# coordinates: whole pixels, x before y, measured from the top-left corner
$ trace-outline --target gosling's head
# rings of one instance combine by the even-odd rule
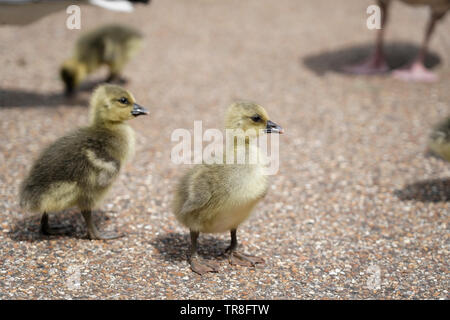
[[[65,85],[65,94],[68,96],[73,95],[74,91],[80,84],[87,74],[87,69],[85,65],[73,59],[67,59],[63,64],[60,69],[60,74],[61,78]]]
[[[119,123],[136,117],[140,115],[145,115],[149,113],[145,108],[137,104],[133,95],[127,90],[119,86],[106,84],[108,85],[100,85],[94,92],[91,99],[91,104],[90,115],[91,121],[95,123],[100,122]]]
[[[280,134],[285,131],[278,125],[270,120],[268,114],[262,106],[252,102],[235,102],[228,109],[226,117],[226,129],[239,130],[239,129],[243,130],[246,136],[258,135],[262,132],[271,133],[276,133]]]

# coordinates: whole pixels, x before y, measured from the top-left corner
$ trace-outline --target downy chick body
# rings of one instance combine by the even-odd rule
[[[127,62],[135,55],[142,45],[142,36],[138,31],[123,25],[112,24],[95,29],[81,36],[75,46],[74,53],[72,57],[64,62],[59,73],[65,85],[66,94],[70,95],[81,83],[88,75],[104,65],[108,66],[109,70],[109,75],[106,81],[108,82],[118,80],[123,69]]]
[[[134,132],[131,127],[127,125],[126,121],[147,112],[144,108],[135,103],[135,99],[131,93],[120,87],[113,85],[104,85],[97,88],[91,97],[90,116],[90,125],[76,130],[60,138],[45,149],[34,163],[28,175],[23,182],[20,189],[20,203],[23,208],[33,212],[39,212],[43,214],[41,229],[46,234],[56,233],[48,225],[48,213],[60,211],[75,206],[79,207],[82,212],[87,224],[89,238],[94,239],[111,238],[101,234],[95,227],[91,218],[91,210],[96,209],[118,175],[124,163],[131,158],[134,152]]]
[[[213,265],[199,261],[196,252],[198,233],[215,233],[231,231],[230,263],[249,265],[262,262],[262,259],[241,254],[235,251],[237,244],[236,231],[239,225],[247,219],[255,206],[266,194],[268,187],[268,180],[264,172],[264,158],[256,145],[250,143],[250,139],[257,137],[262,129],[269,133],[282,133],[282,128],[270,121],[265,109],[255,103],[245,102],[231,104],[227,112],[226,123],[226,129],[237,130],[233,133],[235,137],[231,147],[225,149],[222,163],[202,164],[195,166],[182,177],[177,187],[173,203],[173,210],[178,221],[190,229],[191,235],[191,256],[190,261],[192,270],[200,274],[218,271]],[[239,159],[239,152],[245,153],[245,161],[229,163],[228,157],[231,152],[233,159]],[[248,160],[253,158],[258,160],[254,162]],[[236,143],[239,138],[242,144]],[[244,150],[239,150],[240,146]]]

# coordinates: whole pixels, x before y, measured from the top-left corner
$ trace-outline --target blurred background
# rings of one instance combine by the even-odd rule
[[[23,298],[241,298],[245,299],[390,298],[448,299],[448,210],[450,169],[447,162],[427,154],[427,139],[434,125],[450,113],[450,17],[444,17],[438,24],[430,42],[425,64],[440,77],[433,83],[403,82],[387,74],[371,76],[344,74],[341,67],[363,60],[373,49],[377,31],[366,28],[366,8],[375,1],[353,0],[338,3],[330,0],[299,1],[293,0],[175,0],[169,1],[153,0],[149,5],[137,4],[131,13],[106,10],[97,6],[81,5],[81,30],[66,29],[67,13],[63,10],[52,13],[28,25],[0,25],[0,133],[2,137],[0,150],[0,299]],[[19,185],[40,149],[73,128],[87,124],[87,107],[92,88],[109,74],[104,67],[88,77],[75,97],[66,99],[59,71],[62,62],[71,56],[76,40],[85,32],[112,21],[136,28],[143,34],[144,46],[124,69],[123,75],[128,81],[124,86],[134,94],[138,102],[150,110],[150,116],[131,121],[137,135],[135,160],[125,168],[97,216],[98,223],[103,229],[119,227],[127,233],[126,237],[111,242],[85,241],[82,219],[76,209],[52,216],[53,221],[74,225],[73,236],[45,239],[38,234],[39,218],[19,209],[17,197]],[[185,260],[189,232],[177,223],[169,209],[174,185],[186,168],[170,162],[171,134],[175,128],[193,129],[193,120],[203,120],[203,128],[222,128],[225,108],[236,99],[252,100],[264,106],[273,120],[286,130],[280,138],[280,172],[272,178],[271,191],[240,230],[240,243],[250,252],[266,257],[266,265],[257,269],[233,268],[223,261],[220,273],[200,278],[191,272]],[[429,15],[427,6],[414,7],[393,0],[385,36],[387,61],[395,69],[413,60],[420,47]],[[204,256],[219,255],[228,244],[228,234],[202,236],[200,243]],[[71,267],[80,270],[81,280],[79,288],[65,286]]]

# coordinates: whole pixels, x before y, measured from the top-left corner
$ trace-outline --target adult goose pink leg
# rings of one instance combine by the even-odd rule
[[[344,72],[352,74],[360,74],[367,75],[387,73],[389,70],[389,68],[384,55],[383,42],[384,33],[384,29],[387,20],[388,2],[379,0],[378,4],[381,10],[381,28],[377,32],[376,45],[374,51],[371,56],[364,61],[353,65],[349,65],[342,68]]]
[[[415,60],[409,65],[405,68],[400,69],[393,71],[393,76],[398,79],[406,81],[429,82],[434,82],[438,80],[438,76],[433,72],[426,68],[424,64],[426,54],[429,42],[437,21],[443,17],[445,13],[438,14],[432,13],[425,33],[425,37],[420,50]]]

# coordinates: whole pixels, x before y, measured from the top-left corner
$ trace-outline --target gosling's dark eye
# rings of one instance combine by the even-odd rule
[[[251,120],[255,122],[261,122],[262,120],[262,119],[259,115],[255,115],[251,117]]]
[[[129,103],[127,98],[123,97],[117,100],[119,101],[119,102],[123,104],[128,104]]]

